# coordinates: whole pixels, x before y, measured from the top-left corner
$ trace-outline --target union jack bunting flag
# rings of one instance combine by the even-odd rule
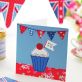
[[[70,0],[49,0],[50,4],[53,9],[54,12],[56,16],[59,21],[59,23],[63,23],[63,20],[66,14],[67,8],[68,10],[69,3],[72,1]]]
[[[3,14],[4,20],[5,18],[6,27],[9,27],[11,23],[14,19],[16,15],[20,9],[23,4],[25,0],[0,0],[0,12],[4,13]]]

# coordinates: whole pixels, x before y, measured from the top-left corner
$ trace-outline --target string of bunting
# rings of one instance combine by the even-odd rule
[[[25,0],[0,0],[0,12],[2,12],[5,22],[7,29],[11,24],[12,22],[15,18],[23,4],[24,4]]]
[[[50,31],[38,30],[34,29],[21,25],[20,26],[20,33],[22,34],[28,29],[30,37],[31,36],[32,36],[35,30],[37,33],[39,38],[42,38],[44,35],[46,31],[51,41],[53,39],[56,33],[57,33],[62,40],[64,39],[66,32],[67,31]]]
[[[70,4],[71,0],[49,0],[51,6],[56,16],[59,21],[60,24],[63,23],[63,20],[66,15],[67,10]]]

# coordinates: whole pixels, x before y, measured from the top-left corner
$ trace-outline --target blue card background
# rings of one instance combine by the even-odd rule
[[[65,69],[66,69],[67,54],[67,49],[68,35],[68,30],[69,29],[61,28],[56,27],[58,28],[53,27],[55,28],[45,26],[41,26],[29,25],[23,24],[23,26],[25,26],[29,28],[38,30],[51,31],[66,31],[65,38],[62,40],[57,33],[55,35],[52,41],[53,42],[54,42],[58,45],[54,47],[54,51],[49,51],[51,50],[45,49],[48,51],[49,55],[49,60],[47,66],[52,68]],[[32,37],[31,35],[30,37],[28,29],[23,33],[20,32],[20,24],[18,24],[17,27],[17,53],[16,62],[19,63],[32,65],[31,54],[34,49],[35,48],[37,43],[41,42],[41,43],[45,44],[47,40],[50,40],[49,35],[48,37],[47,32],[45,32],[44,36],[40,39],[38,36],[37,32],[35,30]]]

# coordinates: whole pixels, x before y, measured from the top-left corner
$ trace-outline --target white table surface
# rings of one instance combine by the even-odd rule
[[[15,70],[16,58],[16,33],[17,23],[24,23],[33,24],[42,25],[53,26],[57,26],[67,28],[69,29],[69,34],[68,49],[67,67],[67,71],[66,82],[82,82],[82,60],[79,59],[73,56],[70,52],[71,48],[72,48],[71,41],[72,38],[76,38],[75,37],[77,34],[68,22],[64,20],[64,24],[60,25],[59,25],[57,20],[53,13],[53,12],[49,4],[48,0],[26,0],[23,7],[21,8],[20,12],[17,16],[16,18],[11,25],[9,29],[6,29],[7,34],[6,41],[6,59],[2,61],[0,61],[0,76],[3,77],[1,76],[6,76],[11,78],[16,79],[22,82],[46,82],[44,81],[51,82],[57,82],[59,81],[55,81],[46,79],[31,77],[22,75],[19,75],[15,74]],[[3,17],[1,13],[0,14],[0,27],[4,27],[5,29],[5,25]]]

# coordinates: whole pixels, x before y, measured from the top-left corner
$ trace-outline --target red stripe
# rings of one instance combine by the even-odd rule
[[[18,13],[18,11],[16,7],[15,8],[16,13]]]
[[[6,9],[8,5],[4,6],[1,10],[0,8],[0,12],[2,12]]]
[[[11,2],[8,0],[0,0],[0,1],[5,2]]]
[[[5,2],[9,2],[10,4],[10,2],[18,4],[23,4],[25,0],[0,0],[0,1]]]
[[[8,28],[11,23],[13,14],[14,4],[15,3],[10,2],[9,5],[8,13],[6,19],[6,25]]]
[[[58,4],[57,2],[55,5],[54,3],[53,10],[55,11],[56,8]]]
[[[63,8],[64,10],[63,6],[64,8],[63,2],[59,2],[58,11],[59,13],[58,14],[59,16],[58,15],[59,23],[63,23],[63,20],[64,12]],[[61,15],[62,17],[61,19],[60,17]],[[59,9],[62,8],[62,10]]]
[[[58,3],[58,17],[59,23],[63,23],[64,13],[64,8],[65,4],[68,8],[68,5],[65,3],[67,2],[62,2],[67,0],[48,0],[51,2],[49,3],[54,3],[54,4],[53,8],[54,12],[57,6]],[[60,9],[61,7],[62,9],[63,10]],[[57,2],[56,3],[56,1],[57,1]]]
[[[25,0],[10,0],[17,4],[23,4]]]

